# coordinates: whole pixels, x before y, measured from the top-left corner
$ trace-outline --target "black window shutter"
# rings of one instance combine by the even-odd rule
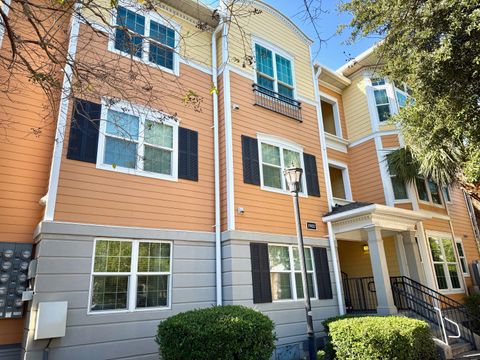
[[[315,265],[318,294],[318,299],[333,299],[332,286],[330,278],[330,272],[328,262],[327,249],[320,247],[314,247],[313,252]]]
[[[272,302],[269,261],[268,252],[268,244],[258,243],[250,243],[251,264],[252,270],[253,296],[253,303],[267,303]]]
[[[303,156],[304,157],[305,175],[308,193],[308,195],[320,197],[320,190],[319,185],[317,168],[316,161],[316,157],[310,154],[304,153]]]
[[[242,135],[242,149],[243,167],[243,171],[244,183],[256,185],[260,186],[259,160],[258,147],[258,143],[257,139],[249,137]]]
[[[68,159],[77,160],[92,163],[96,163],[97,157],[98,140],[99,132],[99,123],[101,115],[101,104],[94,103],[84,100],[74,99],[73,111],[71,123],[67,156]]]
[[[190,180],[194,181],[198,181],[198,132],[188,129],[180,127],[178,135],[178,146],[179,150],[178,159],[178,177],[182,179]]]

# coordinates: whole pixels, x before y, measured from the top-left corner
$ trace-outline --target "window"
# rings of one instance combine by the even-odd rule
[[[299,149],[295,149],[281,144],[265,142],[266,141],[259,140],[260,148],[261,168],[260,166],[261,182],[263,187],[274,190],[287,191],[287,185],[283,173],[286,168],[297,167],[304,169],[303,158],[303,154]],[[305,176],[305,170],[300,188],[300,193],[306,193]]]
[[[414,104],[414,100],[412,96],[412,91],[406,84],[402,83],[403,84],[394,84],[395,86],[395,94],[397,102],[399,108],[403,108],[408,105],[412,105]]]
[[[138,309],[170,307],[169,295],[171,291],[170,283],[171,271],[171,244],[164,242],[117,240],[101,240],[95,241],[95,247],[91,285],[90,312],[103,311],[133,311]]]
[[[291,60],[281,55],[276,53],[272,50],[255,43],[255,58],[256,64],[257,84],[262,87],[277,93],[287,98],[292,99],[294,98],[294,90],[292,64]]]
[[[333,197],[338,199],[351,200],[350,192],[347,186],[346,178],[347,174],[346,172],[346,168],[342,168],[335,166],[329,165],[330,183],[331,181],[332,195]]]
[[[449,188],[448,186],[444,186],[442,187],[443,193],[443,194],[445,201],[450,203],[452,202],[450,194]]]
[[[270,245],[268,250],[269,256],[270,272],[272,295],[272,300],[295,300],[304,298],[303,288],[298,247],[294,246],[284,246]],[[315,274],[314,275],[312,249],[305,246],[305,258],[308,283],[308,290],[311,298],[316,297]]]
[[[386,82],[384,78],[374,78],[370,80],[374,88],[373,92],[379,121],[382,122],[388,120],[391,114],[390,106],[387,91],[387,86]]]
[[[168,115],[138,107],[134,107],[122,102],[118,102],[112,105],[102,106],[102,119],[100,129],[99,149],[97,162],[98,166],[105,169],[137,174],[166,179],[176,179],[177,173],[177,152],[178,124]]]
[[[321,102],[321,107],[323,126],[326,133],[340,137],[342,136],[340,125],[340,122],[337,103],[332,100],[326,99],[322,96]]]
[[[429,197],[425,181],[423,178],[417,177],[416,180],[415,179],[418,195],[418,196],[420,200],[428,202],[429,201]]]
[[[454,290],[462,288],[458,265],[456,259],[454,245],[452,239],[448,238],[436,237],[430,236],[429,239],[430,247],[432,255],[433,264],[437,281],[438,288],[441,290]]]
[[[431,197],[432,202],[436,204],[442,204],[441,196],[440,193],[438,185],[434,181],[429,179],[428,182],[428,186]]]
[[[468,263],[465,254],[462,241],[458,239],[457,239],[455,243],[456,243],[459,259],[460,264],[462,271],[462,272],[465,276],[469,276]]]
[[[415,182],[417,189],[418,197],[420,201],[429,202],[439,205],[443,204],[441,199],[440,190],[438,184],[431,180],[426,181],[425,178],[417,177]]]
[[[406,186],[404,181],[400,180],[394,172],[389,163],[389,173],[394,195],[394,199],[397,200],[404,200],[409,199],[409,198]]]
[[[164,23],[163,19],[157,14],[152,14],[146,13],[142,16],[137,9],[129,8],[118,6],[115,21],[117,27],[115,30],[112,48],[123,54],[129,55],[148,63],[157,65],[169,70],[178,71],[177,56],[175,52],[176,42],[176,29],[173,28]]]

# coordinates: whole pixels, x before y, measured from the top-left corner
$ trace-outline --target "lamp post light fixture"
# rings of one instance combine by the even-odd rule
[[[290,192],[291,192],[293,200],[295,215],[296,228],[300,262],[302,282],[305,305],[307,325],[307,331],[309,355],[310,360],[316,359],[316,353],[315,338],[313,326],[313,321],[311,308],[310,295],[308,289],[308,281],[306,269],[305,254],[299,206],[299,199],[298,195],[301,189],[301,181],[303,170],[300,168],[292,167],[284,170],[284,175]]]

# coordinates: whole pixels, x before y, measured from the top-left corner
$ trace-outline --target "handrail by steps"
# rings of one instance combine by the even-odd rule
[[[470,325],[470,321],[474,320],[466,309],[461,303],[419,283],[414,280],[404,276],[392,278],[392,291],[397,297],[396,301],[399,308],[411,311],[436,327],[437,333],[448,346],[448,339],[459,338],[475,346],[475,336]]]

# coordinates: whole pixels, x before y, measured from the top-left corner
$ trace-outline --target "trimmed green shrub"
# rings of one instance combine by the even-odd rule
[[[337,359],[366,359],[375,360],[386,359],[409,360],[424,360],[437,359],[438,357],[429,327],[426,322],[410,318],[395,316],[386,317],[372,316],[335,320],[328,322],[329,341]]]
[[[268,317],[253,309],[241,306],[216,306],[211,308],[194,310],[178,314],[167,319],[159,324],[156,340],[160,348],[160,354],[163,360],[218,360],[222,359],[249,360],[268,360],[273,352],[275,339],[274,324]]]
[[[464,298],[464,302],[471,319],[469,324],[474,332],[480,335],[480,293],[472,293]]]

